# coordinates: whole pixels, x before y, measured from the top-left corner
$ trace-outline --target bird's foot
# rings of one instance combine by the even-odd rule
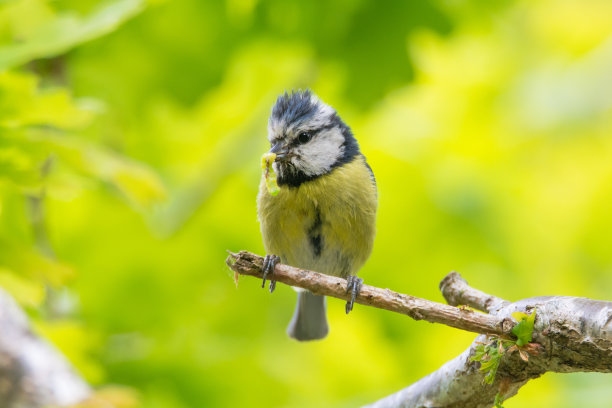
[[[359,294],[363,283],[363,279],[359,278],[356,276],[349,276],[347,279],[347,286],[346,293],[351,293],[351,298],[347,301],[345,310],[347,314],[353,309],[353,305],[356,298]]]
[[[274,273],[274,269],[276,265],[280,262],[280,257],[273,255],[266,255],[263,264],[262,269],[263,275],[262,288],[264,288],[267,277],[271,275],[269,288],[270,294],[275,290],[276,282],[273,277]]]

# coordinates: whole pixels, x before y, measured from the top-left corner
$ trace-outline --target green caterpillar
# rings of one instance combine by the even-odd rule
[[[266,181],[266,186],[268,191],[272,196],[276,196],[280,191],[279,187],[277,183],[277,176],[275,171],[272,165],[276,158],[276,153],[266,153],[262,155],[261,163],[261,167]]]

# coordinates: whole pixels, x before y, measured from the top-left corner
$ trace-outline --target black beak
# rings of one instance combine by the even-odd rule
[[[277,159],[282,159],[286,157],[288,153],[287,147],[283,145],[283,143],[282,142],[278,142],[273,145],[269,151],[270,153],[274,153],[277,155]]]

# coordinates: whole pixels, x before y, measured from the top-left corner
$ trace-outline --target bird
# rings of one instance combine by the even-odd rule
[[[268,122],[267,135],[271,147],[269,152],[276,155],[272,166],[277,175],[279,194],[273,195],[267,190],[264,176],[261,182],[257,199],[257,213],[266,254],[263,265],[263,288],[269,276],[271,293],[275,287],[273,274],[276,264],[280,263],[344,278],[347,282],[346,292],[351,294],[345,306],[346,314],[350,312],[364,280],[355,276],[372,252],[376,230],[376,219],[378,196],[375,176],[350,128],[340,117],[335,109],[325,103],[310,90],[292,90],[280,95],[272,107]],[[296,309],[287,329],[288,336],[300,342],[325,338],[329,331],[327,320],[325,297],[316,295],[304,289],[295,288],[298,293]]]

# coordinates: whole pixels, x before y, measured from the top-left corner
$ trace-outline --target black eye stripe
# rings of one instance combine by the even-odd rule
[[[334,128],[337,125],[333,124],[327,124],[329,125],[322,126],[318,128],[314,129],[305,130],[297,132],[297,136],[291,141],[290,146],[293,147],[300,146],[298,145],[304,144],[316,137],[320,132]],[[303,133],[307,133],[310,135],[310,139],[308,141],[304,142],[300,142],[300,135]]]
[[[316,131],[301,131],[299,132],[298,132],[296,137],[292,140],[291,145],[293,147],[299,146],[303,144],[307,143],[316,135]],[[309,136],[304,136],[302,135],[307,135]]]
[[[318,134],[323,130],[327,130],[333,127],[333,125],[329,126],[326,126],[315,129],[306,130],[298,132],[297,136],[294,140],[297,144],[301,144],[306,143],[311,140]],[[308,140],[306,141],[300,141],[300,139],[303,134],[307,134],[308,136]]]

